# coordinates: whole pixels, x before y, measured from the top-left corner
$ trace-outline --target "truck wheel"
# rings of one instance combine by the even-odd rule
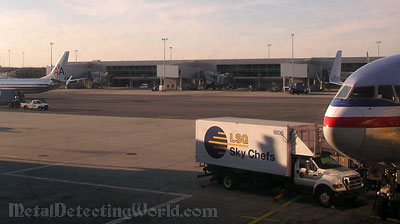
[[[322,187],[318,189],[315,196],[319,204],[324,207],[330,207],[328,206],[332,205],[333,199],[333,192],[327,187]]]
[[[222,179],[222,183],[225,188],[229,190],[236,189],[238,186],[239,185],[237,176],[234,174],[230,172],[225,172]]]
[[[44,109],[42,107],[38,107],[38,110],[42,111],[40,110]]]
[[[384,197],[378,197],[377,201],[376,202],[376,209],[378,214],[381,219],[386,220],[388,217],[388,198]]]
[[[24,106],[23,109],[26,110],[27,110],[27,106]]]

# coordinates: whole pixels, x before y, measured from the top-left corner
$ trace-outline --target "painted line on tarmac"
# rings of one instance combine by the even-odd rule
[[[281,206],[286,207],[288,207],[289,206],[302,197],[302,195],[299,195],[297,196],[292,199],[285,202],[281,204]]]
[[[6,175],[11,175],[22,172],[34,170],[50,167],[64,164],[66,163],[58,163],[56,164],[46,165],[33,167],[19,170],[9,172],[5,173],[2,174]]]
[[[136,188],[123,187],[119,186],[109,185],[100,184],[85,182],[67,180],[50,178],[42,177],[30,176],[18,174],[7,174],[5,175],[12,176],[38,180],[56,182],[72,184],[83,185],[95,187],[99,187],[112,189],[117,190],[122,190],[135,191],[148,193],[161,194],[175,196],[180,196],[180,197],[184,196],[188,196],[189,195],[179,193],[167,192],[152,190]]]
[[[63,162],[58,164],[47,165],[36,167],[28,168],[10,172],[8,173],[4,173],[3,175],[18,177],[38,180],[64,183],[81,185],[106,188],[117,190],[124,190],[141,192],[159,194],[174,196],[179,196],[179,197],[157,205],[149,209],[156,209],[160,208],[179,202],[188,198],[192,197],[192,195],[186,194],[159,191],[144,189],[124,187],[111,185],[98,184],[86,182],[75,181],[59,179],[42,177],[30,176],[18,174],[15,173],[33,170],[64,164]],[[106,224],[117,224],[131,219],[133,217],[125,217],[109,222]]]
[[[149,210],[162,208],[163,207],[179,202],[191,197],[193,196],[191,195],[182,195],[182,196],[172,200],[159,204],[150,208]],[[108,224],[116,224],[123,223],[121,222],[132,220],[130,219],[135,218],[131,216],[127,216],[110,222],[105,223]],[[142,214],[144,214],[147,212],[143,212],[142,210]]]
[[[268,211],[262,215],[258,217],[246,216],[240,216],[240,218],[251,219],[253,220],[247,223],[248,224],[254,224],[258,223],[262,221],[279,222],[281,221],[277,219],[271,219],[267,217],[269,217],[276,213],[275,211]]]
[[[388,218],[385,220],[396,223],[400,223],[400,220],[391,218]],[[371,216],[371,218],[379,219],[382,220],[379,216]]]

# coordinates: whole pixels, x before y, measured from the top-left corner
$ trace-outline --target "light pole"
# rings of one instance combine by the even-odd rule
[[[25,52],[22,52],[22,69],[24,66],[24,56]]]
[[[294,61],[293,63],[294,59],[294,33],[291,34],[292,40],[292,62],[291,60],[292,66],[291,66],[292,68],[291,70],[292,74],[291,81],[291,85],[293,85],[294,79]]]
[[[270,60],[270,50],[271,44],[267,44],[268,48],[268,57]]]
[[[9,58],[9,67],[11,67],[10,64],[10,54],[11,50],[8,50]]]
[[[173,47],[172,46],[168,48],[170,48],[170,60],[172,60],[172,51]]]
[[[50,42],[51,50],[51,69],[49,70],[52,70],[52,65],[53,67],[52,62],[52,47],[54,43],[52,42]]]
[[[380,46],[379,45],[383,42],[379,41],[376,41],[377,45],[378,58],[380,55],[380,47],[379,49]]]
[[[77,61],[78,50],[75,50],[76,58],[76,63]]]
[[[166,50],[165,52],[166,40],[167,42],[168,38],[162,38],[164,48],[163,65],[163,75],[162,79],[160,76],[160,87],[162,87],[158,89],[161,91],[164,91],[165,79],[165,56]]]

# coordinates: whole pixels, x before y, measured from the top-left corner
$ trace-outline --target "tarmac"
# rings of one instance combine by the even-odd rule
[[[239,190],[228,191],[214,182],[203,188],[209,177],[197,178],[203,172],[195,158],[195,119],[205,116],[207,111],[212,115],[226,114],[233,105],[247,104],[247,110],[256,111],[259,102],[267,101],[269,106],[282,111],[296,100],[318,108],[322,102],[329,102],[332,96],[293,96],[279,95],[270,97],[266,95],[245,95],[224,93],[178,93],[167,95],[160,93],[120,90],[82,90],[76,91],[58,90],[38,95],[50,103],[50,111],[31,111],[0,109],[0,177],[2,181],[0,196],[0,223],[57,223],[61,222],[76,223],[292,223],[385,223],[398,221],[384,221],[376,218],[371,210],[374,194],[370,192],[352,203],[330,208],[321,208],[310,195],[291,192],[277,200],[273,198],[281,193],[280,188],[264,189],[253,189],[244,184]],[[161,98],[182,106],[173,109],[189,108],[200,102],[205,102],[197,106],[201,112],[194,115],[187,112],[183,113],[176,112],[177,116],[169,119],[158,115],[163,114],[167,117],[175,114],[166,106],[152,108]],[[310,115],[305,114],[310,110],[304,107],[304,111],[292,117],[297,121],[308,121],[325,109],[318,109]],[[150,105],[145,107],[137,114],[127,101],[132,99],[145,101]],[[227,107],[210,107],[206,102],[211,97],[207,94],[212,94],[211,105],[216,105],[222,99],[229,103]],[[53,214],[45,213],[55,207],[61,208],[64,213]],[[88,102],[101,112],[95,112],[83,102]],[[119,102],[112,106],[106,105],[103,101]],[[288,112],[277,117],[290,117],[293,113]],[[72,107],[77,110],[62,111],[67,107]],[[286,103],[272,99],[287,99]],[[249,115],[257,118],[258,113]],[[273,110],[264,113],[274,114]],[[74,99],[79,103],[73,104]]]

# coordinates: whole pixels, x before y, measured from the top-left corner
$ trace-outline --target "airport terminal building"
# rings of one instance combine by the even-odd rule
[[[315,91],[320,88],[321,82],[327,82],[334,59],[335,58],[295,58],[292,63],[292,58],[260,59],[227,59],[193,60],[166,60],[164,65],[164,60],[148,61],[102,61],[80,62],[69,62],[67,70],[69,75],[73,75],[74,78],[85,77],[93,81],[97,77],[93,74],[104,74],[103,81],[106,81],[107,86],[138,88],[141,84],[146,84],[150,87],[160,85],[160,78],[165,77],[165,86],[169,89],[200,89],[204,84],[204,74],[208,72],[216,75],[221,74],[229,74],[232,78],[235,88],[247,88],[251,85],[254,89],[263,90],[269,90],[275,86],[282,88],[282,86],[288,86],[292,79],[296,82],[302,82],[306,84]],[[363,57],[342,57],[342,72],[347,73],[353,72],[367,63],[367,58]],[[378,59],[377,57],[369,58],[370,61]]]
[[[232,88],[247,88],[250,86],[256,90],[263,90],[280,89],[284,86],[289,86],[292,79],[296,83],[301,82],[306,84],[310,87],[312,91],[318,91],[323,83],[328,81],[330,71],[335,57],[327,58],[312,57],[312,58],[289,58],[257,59],[221,59],[199,60],[174,60],[134,61],[109,61],[69,62],[66,69],[68,75],[73,75],[73,78],[86,78],[86,80],[80,81],[81,88],[95,88],[99,86],[105,86],[137,88],[144,84],[150,88],[154,86],[159,86],[161,78],[165,77],[165,87],[172,90],[181,89],[199,89],[212,88],[220,89],[228,86]],[[342,72],[349,74],[367,63],[367,57],[342,57]],[[38,77],[43,76],[51,70],[48,67],[46,72],[43,68],[13,68],[17,74],[24,73],[28,71],[29,77]],[[224,74],[221,85],[209,85],[210,77],[216,82],[220,81],[219,74]],[[0,72],[10,72],[10,68],[0,67]],[[379,58],[373,57],[368,59],[370,62]]]

